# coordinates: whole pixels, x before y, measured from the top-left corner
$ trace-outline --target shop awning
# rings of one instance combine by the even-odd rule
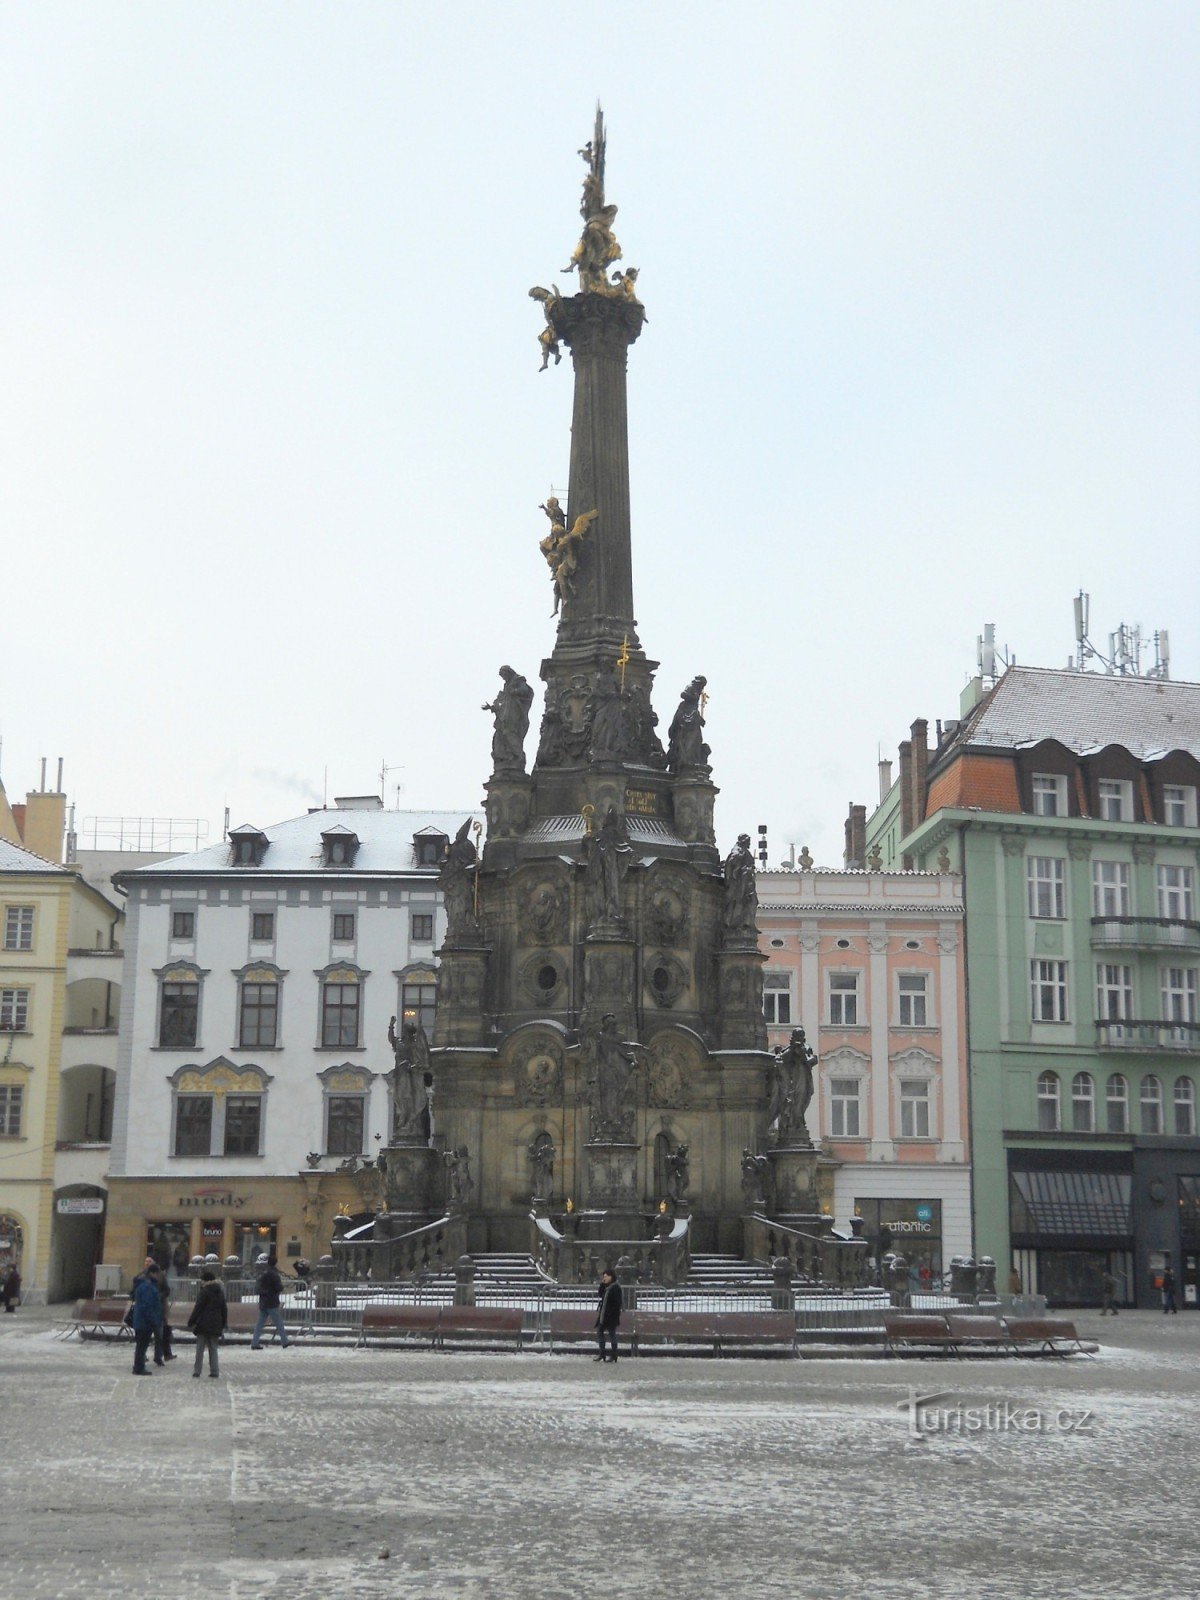
[[[1010,1173],[1011,1226],[1014,1235],[1093,1235],[1109,1237],[1132,1234],[1131,1175],[1122,1173],[1045,1170],[1017,1171]]]

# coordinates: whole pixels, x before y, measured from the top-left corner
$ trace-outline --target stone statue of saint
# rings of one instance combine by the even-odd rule
[[[493,772],[498,775],[525,774],[524,742],[528,730],[533,699],[533,690],[526,679],[509,666],[505,665],[499,669],[504,684],[493,702],[483,704],[482,709],[494,713],[492,752]]]
[[[689,1145],[682,1143],[666,1157],[666,1169],[667,1199],[675,1206],[680,1206],[685,1200],[690,1178]]]
[[[479,927],[475,912],[475,871],[477,859],[476,847],[470,836],[472,819],[467,817],[449,847],[439,873],[439,883],[447,913],[447,943],[478,937]]]
[[[778,1143],[812,1143],[805,1117],[814,1093],[814,1071],[817,1064],[816,1053],[807,1045],[804,1028],[794,1028],[788,1046],[776,1051],[772,1073],[771,1099],[768,1114],[768,1127],[774,1127]]]
[[[397,1019],[394,1015],[389,1021],[388,1040],[394,1055],[394,1066],[391,1075],[393,1098],[393,1137],[404,1142],[427,1141],[429,1136],[428,1119],[429,1100],[426,1080],[431,1068],[429,1045],[423,1030],[416,1021],[406,1021],[397,1033]]]
[[[709,746],[703,740],[704,719],[701,707],[702,696],[706,687],[706,677],[698,675],[684,690],[668,731],[667,766],[674,774],[689,769],[708,771]]]
[[[556,286],[552,291],[536,285],[529,290],[529,297],[541,302],[547,325],[538,335],[538,340],[542,350],[542,365],[539,371],[545,371],[552,355],[557,366],[561,360],[561,347],[554,321],[554,312],[561,298]]]
[[[622,924],[622,899],[621,888],[623,873],[632,852],[622,820],[613,805],[608,806],[601,828],[584,839],[586,855],[585,882],[585,901],[590,925]]]
[[[615,674],[606,668],[597,677],[593,692],[593,705],[591,735],[591,756],[593,760],[618,759],[628,752],[631,729],[631,718],[626,696],[619,688]]]
[[[622,1140],[630,1135],[634,1111],[630,1093],[631,1084],[638,1065],[637,1053],[642,1047],[630,1041],[622,1041],[618,1035],[615,1014],[605,1013],[598,1029],[593,1028],[586,1041],[591,1110],[591,1136],[593,1140]]]
[[[754,1211],[765,1205],[764,1184],[765,1175],[769,1165],[768,1158],[763,1155],[753,1153],[749,1148],[744,1148],[741,1162],[742,1186],[745,1202],[748,1209]]]
[[[725,883],[724,926],[727,935],[756,935],[757,894],[754,859],[750,847],[750,835],[743,833],[738,836],[737,844],[727,857],[724,866]]]
[[[549,1199],[553,1188],[553,1173],[556,1154],[556,1148],[548,1138],[539,1136],[527,1147],[531,1170],[532,1193],[535,1198]]]
[[[474,1183],[470,1173],[468,1146],[461,1145],[442,1153],[446,1168],[449,1208],[452,1212],[466,1210]]]

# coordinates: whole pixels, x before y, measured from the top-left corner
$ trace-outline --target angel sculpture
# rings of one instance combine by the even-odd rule
[[[529,292],[529,297],[541,303],[546,320],[546,327],[538,334],[538,340],[542,350],[542,365],[540,371],[546,371],[552,355],[556,365],[560,363],[562,356],[561,346],[554,324],[554,311],[561,298],[556,286],[552,291],[535,285]]]
[[[616,205],[600,205],[588,215],[583,232],[564,271],[578,271],[580,290],[604,293],[611,291],[606,275],[608,267],[622,258],[622,252],[611,228],[618,209]]]
[[[552,498],[543,508],[551,518],[551,532],[538,544],[551,570],[555,591],[555,602],[552,614],[557,614],[561,603],[575,594],[574,575],[578,566],[579,548],[591,524],[600,515],[596,509],[576,517],[569,531],[563,522],[554,522],[554,512],[561,514],[557,501]]]
[[[396,1029],[397,1018],[393,1016],[389,1022],[388,1041],[394,1053],[394,1067],[391,1075],[393,1094],[393,1137],[411,1141],[414,1136],[427,1140],[429,1099],[427,1085],[431,1064],[429,1046],[423,1028],[415,1021],[405,1021],[399,1034]]]

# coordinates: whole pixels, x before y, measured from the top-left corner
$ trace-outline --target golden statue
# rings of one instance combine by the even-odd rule
[[[536,285],[529,292],[529,297],[541,303],[546,320],[546,327],[538,334],[538,341],[542,349],[542,365],[540,371],[546,370],[552,355],[557,365],[561,360],[561,347],[553,321],[554,313],[560,302],[561,298],[557,287],[551,290]]]
[[[570,531],[566,527],[561,508],[556,498],[551,495],[542,507],[551,522],[551,532],[538,544],[551,570],[555,591],[554,615],[558,612],[561,603],[575,594],[574,575],[577,569],[579,548],[591,524],[600,515],[596,509],[576,517]]]
[[[565,272],[578,271],[580,290],[605,293],[611,292],[607,277],[607,268],[623,256],[611,226],[618,209],[615,205],[600,205],[586,220],[582,235],[574,250],[570,262],[561,270]]]

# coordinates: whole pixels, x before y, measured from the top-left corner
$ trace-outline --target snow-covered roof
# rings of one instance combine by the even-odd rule
[[[440,833],[453,837],[471,811],[435,812],[323,808],[260,830],[269,842],[259,865],[233,864],[227,840],[192,853],[173,857],[136,869],[128,875],[131,880],[157,876],[231,874],[243,877],[260,877],[277,873],[368,876],[378,874],[417,872],[432,876],[437,867],[417,864],[413,843],[414,835]],[[352,864],[326,865],[322,837],[334,828],[356,835],[361,843]]]
[[[955,744],[1000,749],[1020,749],[1052,738],[1082,756],[1116,743],[1140,761],[1153,760],[1173,750],[1185,750],[1200,760],[1200,684],[1055,669],[1012,667],[956,731]]]
[[[4,839],[0,839],[0,873],[21,872],[44,874],[48,873],[64,873],[71,875],[68,869],[35,853]]]

